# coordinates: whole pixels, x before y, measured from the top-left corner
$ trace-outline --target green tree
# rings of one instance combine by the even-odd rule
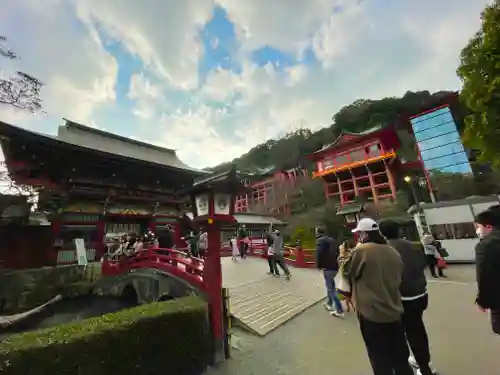
[[[41,110],[42,106],[42,101],[40,97],[40,92],[43,85],[41,81],[35,77],[24,72],[19,71],[14,74],[15,75],[4,77],[0,75],[0,104],[9,105],[21,110],[25,110],[31,112],[35,112]],[[0,36],[0,56],[9,60],[15,60],[19,58],[17,54],[11,50],[5,45],[6,39],[4,36]]]
[[[493,167],[500,167],[500,118],[500,0],[495,0],[493,4],[487,6],[481,15],[482,26],[462,51],[460,64],[457,73],[463,83],[463,87],[460,97],[470,112],[465,118],[464,144],[469,147],[479,150],[479,160],[493,163]]]

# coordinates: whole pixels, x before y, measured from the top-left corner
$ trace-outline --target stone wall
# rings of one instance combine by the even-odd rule
[[[9,271],[9,270],[0,271],[0,314],[4,315],[16,313],[28,310],[46,302],[59,294],[66,295],[71,295],[80,294],[90,290],[91,286],[101,275],[100,263],[93,263],[85,267],[74,265],[68,265],[53,267],[45,267],[36,269]]]

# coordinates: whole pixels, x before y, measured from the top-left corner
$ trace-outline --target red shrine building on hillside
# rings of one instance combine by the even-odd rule
[[[456,120],[460,112],[457,93],[448,94],[444,93],[423,107],[416,113],[401,114],[396,124],[375,127],[360,133],[354,133],[343,131],[337,139],[307,157],[317,166],[312,178],[323,178],[326,199],[335,199],[339,206],[338,213],[348,215],[360,210],[359,197],[376,203],[386,199],[396,199],[398,191],[406,177],[408,183],[416,182],[427,191],[429,199],[434,199],[430,176],[433,172],[472,174],[468,154],[461,142]],[[352,223],[353,217],[345,217]],[[409,157],[406,161],[402,155]]]
[[[368,199],[377,202],[381,199],[388,198],[396,198],[397,188],[396,184],[398,161],[396,150],[400,145],[399,139],[394,129],[389,127],[385,128],[379,127],[360,133],[343,132],[336,140],[309,156],[316,163],[316,170],[313,174],[314,178],[323,178],[325,186],[325,194],[328,199],[333,197],[337,198],[340,206],[355,202],[356,197],[362,195]]]
[[[17,184],[33,186],[39,193],[38,209],[47,213],[53,233],[55,257],[59,263],[68,263],[76,260],[74,238],[84,238],[88,261],[98,259],[105,251],[104,239],[107,235],[128,232],[142,233],[170,224],[174,227],[177,245],[183,247],[181,240],[180,208],[185,202],[179,200],[177,193],[192,184],[194,178],[206,173],[187,166],[179,160],[174,150],[162,148],[81,125],[67,120],[58,130],[57,136],[43,135],[0,122],[1,145],[10,177]]]
[[[293,188],[299,179],[303,177],[308,177],[307,170],[299,166],[299,167],[282,170],[272,167],[260,170],[256,173],[241,173],[240,175],[243,179],[244,185],[248,187],[250,191],[246,194],[238,197],[235,202],[235,212],[256,212],[281,213],[289,214],[291,209],[288,196],[293,190]]]

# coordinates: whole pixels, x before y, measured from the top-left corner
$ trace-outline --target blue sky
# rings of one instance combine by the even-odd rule
[[[22,59],[13,63],[2,62],[0,69],[5,72],[22,69],[41,78],[45,84],[43,95],[46,115],[31,116],[0,106],[0,119],[31,129],[54,134],[63,117],[111,132],[176,149],[180,158],[194,167],[211,166],[238,156],[260,143],[303,125],[313,129],[330,125],[332,115],[342,107],[359,98],[377,98],[402,95],[408,90],[426,90],[460,89],[455,72],[460,51],[480,25],[479,15],[488,0],[443,0],[437,5],[429,0],[365,0],[361,2],[354,0],[277,0],[271,3],[258,0],[247,2],[232,0],[145,0],[141,3],[131,0],[52,0],[42,3],[31,0],[6,0],[0,20],[0,35],[5,35]]]

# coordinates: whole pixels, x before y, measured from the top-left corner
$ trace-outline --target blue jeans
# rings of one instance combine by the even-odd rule
[[[335,308],[338,313],[343,313],[343,308],[341,302],[337,295],[335,283],[335,276],[337,275],[337,271],[329,270],[323,270],[325,280],[325,284],[327,292],[327,303],[331,306],[335,305]]]

